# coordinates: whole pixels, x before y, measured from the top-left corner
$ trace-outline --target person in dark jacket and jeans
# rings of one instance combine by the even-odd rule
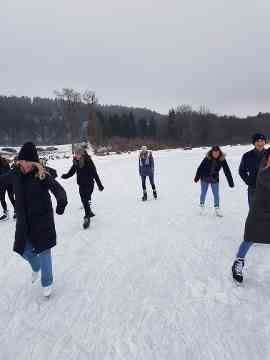
[[[91,217],[95,216],[90,207],[91,199],[94,188],[94,179],[98,187],[99,191],[103,191],[104,189],[99,177],[95,166],[91,158],[87,153],[82,147],[76,147],[74,155],[73,164],[70,169],[67,173],[62,175],[63,180],[72,177],[76,172],[77,176],[77,183],[79,187],[79,192],[80,196],[85,212],[83,227],[86,228],[89,226]]]
[[[230,169],[225,158],[224,154],[218,146],[214,146],[208,153],[199,166],[197,170],[196,175],[194,181],[197,183],[200,179],[201,183],[201,192],[200,199],[201,213],[205,212],[204,211],[206,197],[209,185],[210,185],[213,193],[214,199],[214,204],[215,212],[217,216],[222,216],[219,208],[220,204],[219,191],[219,172],[222,168],[227,179],[228,183],[230,187],[234,187],[234,183]]]
[[[259,168],[262,160],[265,154],[266,135],[260,134],[261,133],[257,133],[252,136],[252,140],[254,147],[254,149],[245,153],[242,158],[239,168],[239,174],[242,179],[248,187],[248,198],[249,208],[251,205],[252,199],[255,192],[256,186],[256,181]]]
[[[151,151],[148,150],[146,146],[142,146],[139,156],[139,173],[141,177],[142,183],[143,195],[142,200],[145,201],[147,200],[146,179],[148,176],[152,189],[154,198],[157,199],[157,193],[155,184],[154,179],[154,159]]]
[[[39,160],[36,148],[33,143],[29,142],[24,144],[19,153],[17,162],[13,169],[0,177],[0,185],[12,184],[14,191],[16,200],[15,204],[17,217],[15,237],[14,250],[30,263],[32,270],[32,283],[38,279],[39,271],[41,271],[41,282],[43,289],[44,296],[49,297],[52,291],[53,275],[52,269],[51,250],[56,244],[56,234],[52,204],[49,192],[50,190],[57,200],[56,213],[60,215],[64,213],[65,208],[67,204],[67,199],[65,191],[59,183],[46,173]]]
[[[0,221],[5,221],[9,219],[9,215],[7,205],[5,198],[6,193],[7,193],[10,201],[14,209],[14,219],[16,218],[15,205],[15,200],[13,190],[13,188],[11,184],[6,184],[8,185],[0,185],[0,202],[3,209],[3,214],[0,218]],[[10,166],[7,160],[0,156],[0,176],[11,171]]]
[[[253,243],[270,244],[270,150],[266,150],[265,155],[262,161],[257,177],[256,188],[247,218],[245,224],[244,239],[241,243],[234,262],[232,266],[232,273],[233,279],[240,283],[243,281],[243,270],[245,258],[246,255]]]

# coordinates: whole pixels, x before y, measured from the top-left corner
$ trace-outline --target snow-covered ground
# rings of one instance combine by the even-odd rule
[[[235,253],[242,238],[244,221],[248,210],[246,188],[239,178],[237,171],[241,156],[249,147],[224,147],[228,162],[232,169],[236,185],[234,189],[229,188],[223,174],[221,176],[221,202],[224,218],[217,218],[213,216],[212,195],[209,191],[207,216],[198,216],[199,185],[193,182],[195,171],[206,150],[196,149],[189,151],[175,150],[155,152],[156,168],[156,180],[159,199],[142,203],[137,160],[137,154],[94,158],[106,190],[101,193],[96,190],[93,199],[93,211],[97,214],[88,230],[82,230],[82,213],[75,177],[62,182],[68,194],[69,204],[64,216],[56,216],[58,243],[53,252],[55,278],[54,295],[48,300],[44,300],[39,284],[32,285],[30,279],[31,273],[28,264],[13,252],[14,221],[0,224],[0,360],[7,360],[101,360],[106,359],[137,360],[230,360],[234,359],[255,360],[270,359],[269,337],[270,333],[270,246],[255,246],[248,255],[244,286],[238,289],[231,281],[231,266]],[[71,160],[57,160],[50,163],[60,174],[69,168]]]

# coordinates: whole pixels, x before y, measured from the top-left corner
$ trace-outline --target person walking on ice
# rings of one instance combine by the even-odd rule
[[[152,153],[152,152],[147,149],[147,146],[142,146],[139,156],[139,173],[141,177],[142,184],[143,194],[142,200],[145,201],[147,200],[146,179],[148,176],[152,189],[154,198],[157,199],[157,193],[154,181],[154,159]]]
[[[9,214],[6,201],[5,198],[6,193],[7,193],[10,201],[14,209],[14,211],[13,218],[16,219],[15,204],[15,200],[13,190],[13,188],[11,184],[6,184],[8,185],[0,185],[0,202],[3,209],[3,214],[0,218],[0,221],[5,221],[9,219]],[[7,173],[11,170],[8,161],[4,158],[0,156],[0,176],[6,173]]]
[[[211,186],[212,191],[214,199],[214,206],[215,214],[220,217],[222,216],[220,209],[219,183],[219,173],[222,168],[227,179],[229,185],[232,189],[234,187],[234,183],[230,169],[225,158],[225,154],[224,154],[219,146],[215,146],[211,148],[211,149],[198,167],[194,181],[196,183],[200,180],[201,185],[200,204],[201,210],[201,214],[203,214],[205,209],[205,201],[209,185]]]
[[[42,166],[39,161],[37,150],[33,143],[29,142],[24,144],[19,153],[16,164],[10,172],[0,176],[0,186],[5,185],[12,184],[16,200],[15,203],[17,218],[14,247],[14,251],[21,255],[24,259],[28,261],[32,269],[32,282],[34,283],[38,278],[41,271],[41,284],[43,288],[43,293],[45,297],[49,297],[52,292],[53,276],[52,265],[51,250],[56,244],[56,234],[52,204],[49,192],[50,190],[57,200],[56,212],[59,216],[63,214],[67,203],[66,193],[62,186],[47,173]]]
[[[262,163],[257,176],[256,188],[245,224],[244,235],[244,239],[241,243],[232,266],[232,276],[235,281],[239,283],[243,283],[243,269],[245,262],[245,258],[253,243],[270,244],[270,148],[265,153],[265,157],[263,158]]]
[[[239,168],[239,174],[242,179],[248,187],[248,198],[249,208],[251,205],[252,200],[255,192],[257,175],[262,160],[265,154],[266,136],[263,134],[257,133],[252,136],[252,142],[255,148],[247,152],[243,156]]]
[[[98,187],[99,191],[103,191],[104,188],[99,177],[95,166],[93,161],[84,148],[79,145],[75,150],[74,154],[73,163],[70,169],[67,173],[62,175],[63,180],[72,177],[76,172],[77,176],[77,183],[79,187],[79,192],[80,196],[84,209],[85,213],[83,225],[84,228],[88,228],[90,224],[90,218],[95,216],[90,207],[92,194],[94,189],[94,179]]]

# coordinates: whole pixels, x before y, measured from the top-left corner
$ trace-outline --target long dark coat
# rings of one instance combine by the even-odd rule
[[[40,180],[37,175],[37,171],[34,170],[27,174],[23,174],[17,166],[8,173],[0,176],[0,184],[12,184],[16,200],[16,211],[17,219],[16,224],[15,241],[13,250],[21,255],[23,254],[25,247],[26,241],[30,240],[37,254],[56,245],[56,235],[53,211],[49,190],[53,193],[57,201],[56,213],[62,214],[67,204],[67,199],[65,191],[60,184],[49,175],[46,175],[45,180]]]
[[[270,244],[270,168],[266,168],[259,171],[257,178],[257,182],[256,189],[255,193],[248,216],[246,220],[244,238],[244,240],[249,241],[256,243],[261,243]]]
[[[242,179],[250,188],[255,189],[256,187],[256,182],[257,176],[261,163],[262,160],[265,154],[265,149],[260,152],[255,149],[252,150],[247,152],[243,155],[239,168],[239,174]]]

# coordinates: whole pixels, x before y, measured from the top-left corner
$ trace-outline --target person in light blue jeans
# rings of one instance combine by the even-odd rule
[[[41,271],[41,283],[42,287],[47,287],[53,284],[52,260],[51,253],[51,249],[48,249],[38,254],[35,251],[31,242],[27,240],[25,247],[22,257],[29,262],[33,272],[32,277],[32,282],[35,282],[37,280],[39,271]]]
[[[201,181],[201,187],[200,204],[204,206],[209,184],[211,187],[214,199],[214,207],[217,208],[219,207],[219,183],[209,183],[202,180]]]

